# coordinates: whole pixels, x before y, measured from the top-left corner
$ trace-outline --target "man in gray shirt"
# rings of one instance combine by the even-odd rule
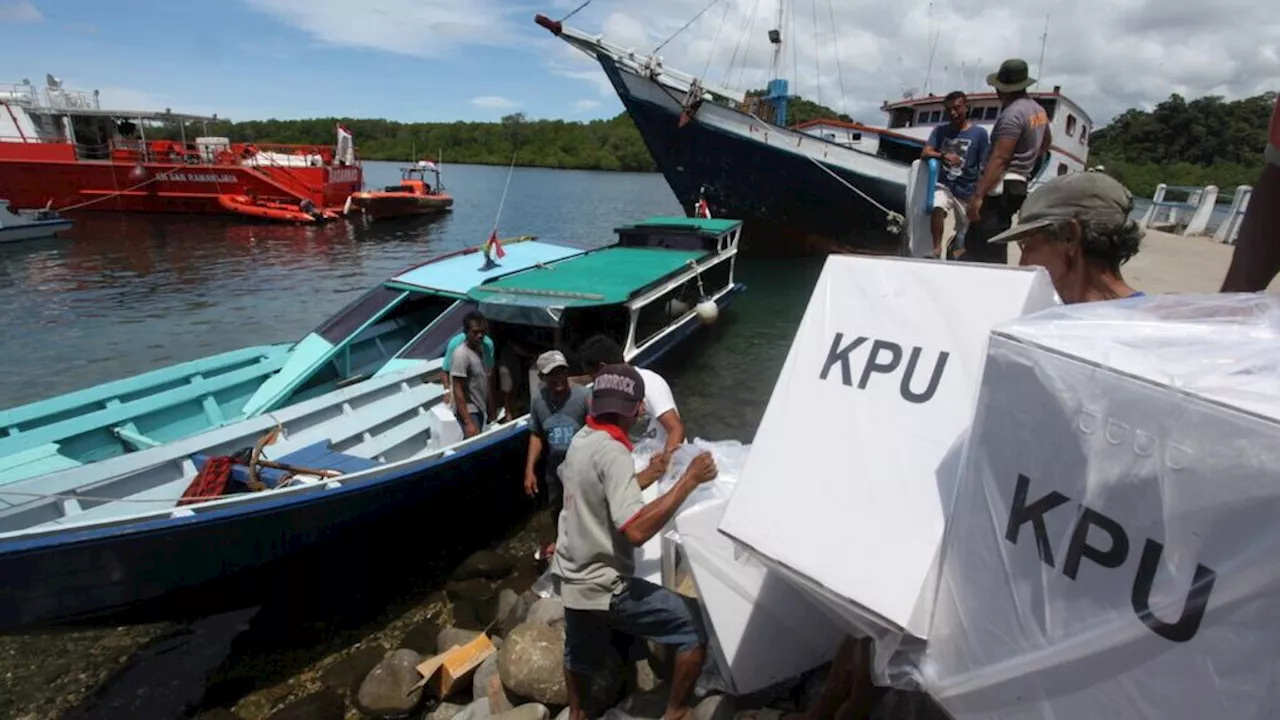
[[[464,319],[465,340],[454,351],[450,367],[451,385],[454,411],[467,439],[476,435],[483,429],[486,422],[492,420],[496,414],[493,400],[492,379],[484,360],[484,341],[487,330],[487,320],[480,312],[474,311],[467,314]]]
[[[569,383],[569,365],[561,351],[550,350],[537,357],[536,365],[543,388],[533,400],[530,411],[530,435],[524,486],[526,494],[533,498],[538,492],[538,479],[535,469],[538,459],[546,452],[544,473],[548,505],[552,515],[553,539],[550,547],[544,549],[544,556],[549,557],[554,548],[554,537],[558,534],[559,518],[563,505],[563,487],[559,477],[559,468],[574,436],[585,424],[590,393],[587,388]]]
[[[680,720],[691,715],[687,702],[705,659],[706,634],[694,601],[634,576],[633,552],[662,529],[697,486],[715,478],[716,468],[709,452],[697,456],[671,491],[645,505],[635,473],[628,434],[645,396],[644,380],[632,366],[617,364],[604,367],[595,377],[587,423],[574,437],[559,471],[565,494],[565,504],[552,569],[561,580],[561,594],[566,610],[565,672],[571,720],[587,720],[582,702],[592,674],[605,666],[601,655],[608,650],[612,630],[675,647],[676,654],[665,720]],[[667,455],[657,452],[650,463],[665,466]]]
[[[1026,198],[1028,183],[1032,180],[1038,162],[1049,150],[1051,143],[1050,121],[1044,108],[1025,91],[1037,81],[1030,77],[1026,61],[1011,58],[1002,63],[998,72],[988,75],[987,81],[996,91],[1002,103],[1002,109],[991,134],[991,153],[968,209],[969,220],[976,225],[975,242],[967,241],[966,260],[1007,265],[1007,243],[988,243],[987,239],[1006,231],[1012,226],[1012,219]],[[1002,187],[1000,194],[988,197],[989,192]]]

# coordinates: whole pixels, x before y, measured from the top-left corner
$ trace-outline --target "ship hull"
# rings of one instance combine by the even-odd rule
[[[413,216],[445,214],[451,210],[453,203],[452,197],[445,195],[418,196],[405,193],[386,193],[366,192],[352,195],[352,207],[374,220]]]
[[[889,230],[886,211],[902,214],[909,166],[831,143],[816,137],[769,124],[722,105],[703,103],[682,126],[682,98],[655,82],[621,68],[606,55],[597,57],[635,124],[661,173],[687,212],[704,197],[714,215],[744,219],[744,251],[787,254],[824,253],[842,249],[875,252],[898,252],[900,238]]]
[[[361,167],[258,168],[234,165],[143,163],[76,159],[70,146],[61,154],[57,145],[5,143],[0,144],[0,197],[5,197],[18,207],[43,207],[51,201],[54,208],[152,213],[196,213],[229,214],[219,201],[221,195],[254,195],[263,199],[298,202],[306,198],[319,208],[339,209],[351,193],[359,191],[363,182]],[[33,157],[37,152],[45,157]]]

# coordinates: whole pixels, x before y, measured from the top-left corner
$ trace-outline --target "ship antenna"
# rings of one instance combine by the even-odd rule
[[[1039,82],[1044,76],[1044,60],[1045,50],[1047,43],[1047,35],[1049,27],[1050,13],[1046,11],[1046,16],[1044,30],[1041,40],[1040,56],[1037,68],[1037,79],[1034,87],[1038,87]]]

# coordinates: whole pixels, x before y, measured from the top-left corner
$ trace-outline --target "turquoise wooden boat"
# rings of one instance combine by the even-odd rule
[[[444,394],[433,333],[446,341],[451,334],[434,320],[379,367],[375,377],[196,435],[106,460],[0,486],[0,632],[98,618],[240,571],[257,567],[360,526],[409,518],[420,524],[456,511],[460,502],[493,503],[522,492],[511,480],[526,463],[528,414],[487,425],[477,436],[465,439]],[[524,345],[535,354],[555,347],[575,358],[588,337],[602,332],[619,342],[629,363],[650,368],[673,349],[693,341],[716,309],[727,307],[744,288],[733,276],[741,224],[735,221],[659,218],[619,228],[616,245],[586,252],[553,246],[514,245],[496,274],[474,283],[475,259],[462,266],[468,277],[457,277],[438,261],[404,273],[383,284],[384,289],[416,296],[429,293],[477,304],[488,318],[498,358],[510,342]],[[294,398],[310,383],[280,370],[261,385],[255,407],[274,407],[275,398]],[[337,315],[359,325],[378,322],[353,307],[383,307],[369,300],[379,289]],[[286,359],[285,364],[313,369],[326,351],[313,349]],[[379,366],[377,359],[352,361],[353,368]],[[559,258],[530,265],[533,254]],[[519,246],[526,259],[514,260]]]
[[[441,356],[449,339],[459,329],[462,317],[478,305],[467,296],[471,289],[490,280],[583,253],[582,249],[522,238],[507,239],[505,257],[498,263],[485,263],[478,247],[439,257],[395,275],[346,306],[296,343],[250,347],[175,365],[36,402],[0,411],[0,485],[144,450],[308,400],[386,372],[408,368]]]

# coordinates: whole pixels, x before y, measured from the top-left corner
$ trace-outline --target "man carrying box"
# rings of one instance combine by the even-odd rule
[[[628,432],[635,422],[645,395],[644,379],[629,365],[606,365],[595,377],[587,425],[574,436],[559,472],[564,488],[564,506],[552,569],[561,581],[561,595],[566,611],[565,673],[571,720],[586,720],[582,700],[593,672],[604,667],[601,655],[608,649],[613,631],[648,639],[677,649],[665,720],[678,720],[691,714],[686,702],[702,669],[706,639],[699,612],[692,600],[634,576],[633,548],[640,547],[662,529],[697,486],[716,478],[717,471],[709,452],[696,457],[672,490],[646,505],[636,480]],[[651,462],[665,467],[667,456],[658,452]]]

